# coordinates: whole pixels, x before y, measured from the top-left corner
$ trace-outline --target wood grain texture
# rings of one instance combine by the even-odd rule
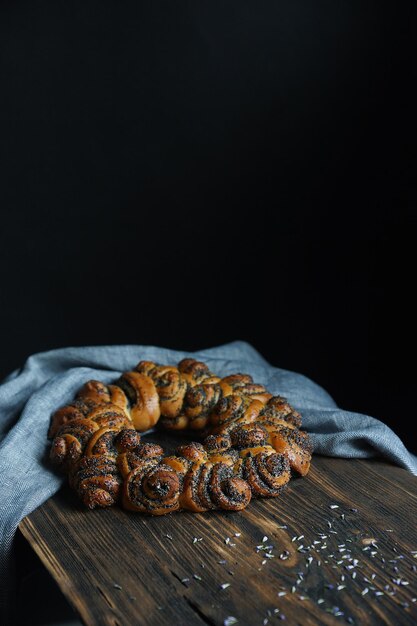
[[[228,617],[235,617],[239,625],[273,624],[285,619],[286,624],[416,624],[417,618],[417,546],[417,479],[403,470],[378,461],[345,460],[314,457],[312,470],[306,478],[293,480],[280,498],[253,501],[247,510],[237,513],[175,514],[158,518],[129,513],[117,508],[89,512],[82,507],[67,487],[21,522],[20,529],[86,625],[224,625]]]

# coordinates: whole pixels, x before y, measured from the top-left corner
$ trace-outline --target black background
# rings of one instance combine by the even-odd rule
[[[393,426],[410,448],[417,449],[412,437],[415,390],[413,366],[415,351],[415,325],[416,129],[416,2],[310,1],[132,2],[52,1],[0,3],[1,84],[0,173],[1,228],[0,233],[1,342],[0,376],[21,365],[30,353],[68,345],[132,343],[153,344],[192,350],[239,338],[249,341],[275,365],[302,372],[326,387],[342,407],[377,416]]]

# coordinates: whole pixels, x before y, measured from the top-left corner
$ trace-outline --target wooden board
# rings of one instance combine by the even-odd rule
[[[86,625],[220,625],[233,623],[233,616],[239,625],[276,624],[284,620],[288,624],[417,624],[417,479],[405,471],[382,462],[314,457],[313,469],[306,478],[293,480],[279,499],[253,501],[246,511],[235,513],[216,512],[197,515],[182,513],[156,518],[126,512],[117,508],[90,512],[83,508],[67,487],[21,522],[20,530],[50,572],[69,601]]]

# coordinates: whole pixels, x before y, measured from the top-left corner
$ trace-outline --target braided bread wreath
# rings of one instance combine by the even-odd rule
[[[142,360],[133,371],[125,372],[116,383],[107,385],[95,380],[88,381],[79,391],[74,402],[57,410],[52,416],[48,436],[52,441],[50,456],[52,463],[68,474],[70,484],[88,508],[112,506],[120,500],[125,509],[161,516],[179,509],[200,512],[214,509],[243,510],[253,497],[277,497],[290,479],[292,471],[303,476],[309,471],[312,447],[308,434],[300,430],[301,417],[284,398],[268,393],[263,385],[255,384],[251,376],[242,374],[230,375],[222,379],[214,375],[204,363],[189,358],[181,361],[177,367],[160,365]],[[156,425],[167,429],[200,431],[205,437],[202,443],[193,442],[179,447],[174,455],[166,456],[159,444],[141,443],[140,433]]]

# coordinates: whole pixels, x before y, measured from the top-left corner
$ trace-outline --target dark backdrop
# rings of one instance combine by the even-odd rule
[[[274,0],[256,3],[248,0],[199,2],[41,1],[0,3],[1,84],[0,175],[1,222],[0,227],[1,327],[0,376],[21,364],[30,353],[70,344],[147,343],[194,350],[239,338],[248,340],[275,365],[304,373],[326,387],[342,407],[378,416],[394,427],[411,448],[417,449],[411,437],[415,395],[414,374],[405,357],[415,353],[414,333],[416,170],[416,39],[415,2]]]

